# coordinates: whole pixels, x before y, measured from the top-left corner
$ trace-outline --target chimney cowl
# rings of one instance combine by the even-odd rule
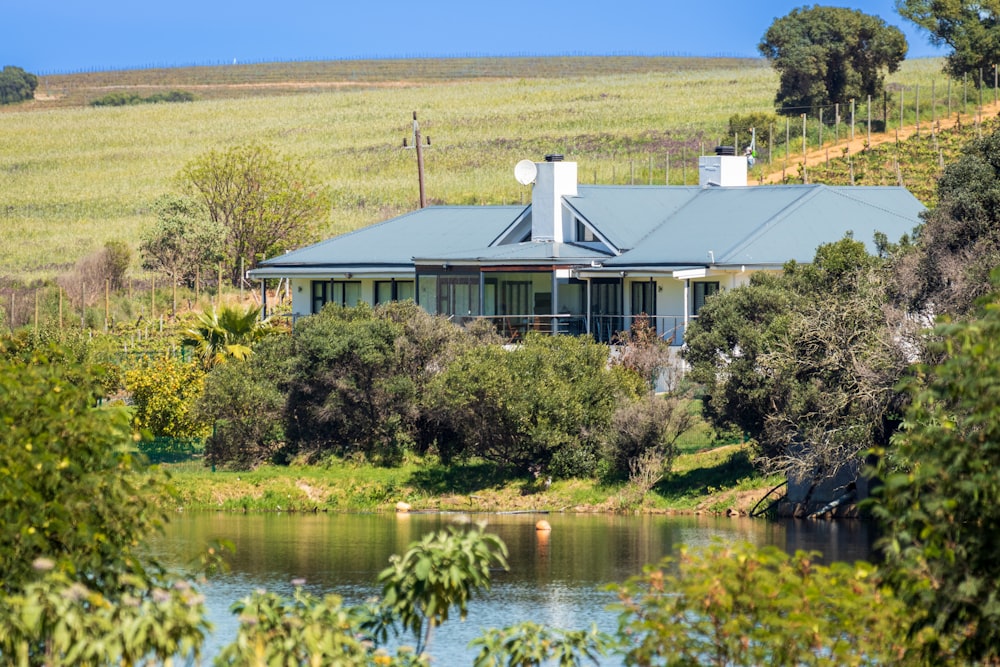
[[[546,162],[559,162],[563,161],[564,157],[562,154],[547,154],[544,158]]]

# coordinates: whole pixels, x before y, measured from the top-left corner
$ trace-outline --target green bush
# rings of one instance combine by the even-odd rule
[[[182,438],[207,436],[209,427],[205,420],[194,412],[194,404],[202,392],[205,373],[198,364],[181,360],[171,355],[166,355],[150,359],[144,359],[135,367],[125,372],[125,386],[131,397],[137,426],[155,436],[165,436]]]
[[[612,477],[619,479],[627,478],[636,462],[647,452],[654,451],[662,456],[665,474],[669,473],[677,453],[676,443],[679,437],[691,428],[694,419],[685,402],[673,396],[660,396],[649,394],[638,401],[624,405],[614,412],[611,429],[602,455],[610,464],[609,471]]]
[[[1000,541],[1000,477],[996,474],[1000,466],[1000,295],[995,294],[981,304],[977,319],[940,325],[935,332],[940,338],[931,350],[943,363],[921,367],[908,383],[912,400],[904,418],[904,428],[882,452],[877,472],[882,481],[873,510],[884,526],[886,536],[881,545],[886,576],[913,611],[905,618],[913,636],[928,632],[934,640],[926,643],[926,659],[935,664],[996,664],[1000,656],[1000,561],[996,558]]]
[[[27,72],[21,67],[6,65],[0,73],[0,104],[10,104],[32,99],[38,84],[38,79],[36,75]]]
[[[373,460],[391,463],[399,460],[405,447],[413,443],[426,443],[430,437],[425,433],[433,428],[433,422],[425,417],[420,397],[430,378],[471,338],[445,319],[429,315],[413,304],[393,304],[388,306],[345,308],[330,304],[320,313],[301,322],[294,333],[293,359],[287,399],[286,428],[291,453],[347,455],[358,451]]]
[[[774,547],[758,548],[748,544],[716,545],[700,550],[680,549],[676,558],[669,557],[623,585],[613,587],[619,595],[621,616],[619,633],[627,665],[807,665],[827,666],[899,664],[908,644],[900,621],[910,612],[879,582],[873,565],[867,563],[822,565],[815,562],[818,554],[798,552],[791,556]]]
[[[143,104],[189,102],[194,101],[195,97],[192,93],[181,91],[172,91],[168,93],[156,93],[147,97],[144,97],[134,93],[127,94],[119,92],[110,93],[90,102],[91,106],[97,107],[108,106],[125,106]]]
[[[590,453],[596,451],[610,427],[611,418],[620,400],[633,399],[641,391],[642,381],[635,373],[618,367],[608,367],[608,348],[583,337],[530,335],[514,350],[495,345],[472,348],[453,361],[450,366],[432,380],[428,395],[435,416],[457,439],[463,455],[480,457],[522,471],[546,469],[557,475],[584,475],[593,473],[598,458]]]
[[[12,351],[9,339],[0,342],[0,529],[0,663],[21,665],[136,664],[153,657],[164,662],[179,654],[197,659],[208,626],[197,591],[168,574],[144,549],[145,540],[166,521],[162,500],[169,490],[162,475],[146,470],[134,450],[138,437],[124,408],[94,408],[102,393],[95,370],[71,360],[73,355],[57,348]]]
[[[263,462],[283,460],[284,435],[283,420],[285,405],[284,385],[287,381],[289,359],[292,343],[289,337],[280,334],[266,337],[256,345],[254,355],[245,361],[234,360],[215,366],[205,379],[204,390],[196,402],[195,411],[198,420],[212,425],[212,431],[206,442],[205,456],[207,464],[227,465],[235,468],[246,469]]]

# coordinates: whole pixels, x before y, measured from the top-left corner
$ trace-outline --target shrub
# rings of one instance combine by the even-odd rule
[[[165,102],[166,103],[189,102],[194,100],[195,96],[191,93],[184,91],[172,91],[168,93],[156,93],[147,97],[143,97],[134,93],[127,94],[119,92],[109,93],[101,97],[90,102],[90,105],[95,107],[110,106],[124,106]]]
[[[634,397],[639,391],[640,381],[635,374],[620,368],[608,368],[608,348],[583,337],[530,335],[513,351],[496,345],[473,348],[461,355],[431,383],[429,398],[435,417],[447,426],[461,444],[463,454],[482,457],[523,472],[557,465],[559,474],[591,474],[598,459],[587,452],[594,451],[608,430],[617,402],[623,397]]]
[[[676,440],[693,426],[694,419],[685,402],[674,396],[660,396],[649,394],[635,402],[628,403],[617,409],[613,416],[611,429],[604,448],[604,456],[614,477],[623,478],[630,475],[639,460],[651,452],[657,453],[664,466],[662,472],[669,475],[676,452]]]
[[[194,403],[202,393],[205,374],[197,364],[183,361],[171,356],[164,356],[150,360],[145,360],[125,373],[125,386],[131,397],[134,408],[135,419],[138,427],[155,435],[182,438],[207,436],[208,428],[206,422],[193,412]]]
[[[404,449],[414,443],[425,445],[435,436],[436,422],[427,417],[421,398],[429,379],[446,366],[450,357],[472,342],[460,329],[442,318],[429,315],[414,304],[399,303],[375,308],[364,306],[349,309],[330,304],[320,313],[301,322],[295,332],[286,411],[286,431],[290,446],[289,452],[349,454],[357,451],[372,459],[390,463],[398,460]]]
[[[285,406],[285,396],[282,389],[287,379],[288,356],[292,346],[289,336],[274,335],[266,338],[257,345],[255,354],[250,359],[217,365],[206,377],[204,389],[195,406],[196,419],[212,425],[211,433],[206,442],[205,457],[208,464],[227,464],[236,468],[250,468],[256,464],[281,458],[284,444],[284,431],[282,419]]]
[[[927,631],[938,640],[925,644],[926,658],[936,664],[996,664],[1000,657],[1000,600],[996,583],[1000,580],[1000,562],[997,557],[1000,517],[1000,381],[1000,295],[995,294],[981,305],[976,320],[940,324],[935,333],[940,337],[931,350],[944,359],[939,365],[920,367],[908,383],[912,401],[907,410],[902,431],[893,439],[893,446],[883,450],[876,473],[884,482],[876,491],[878,501],[873,510],[882,523],[886,534],[881,544],[886,575],[913,612],[905,620],[914,636]]]
[[[168,489],[162,476],[145,468],[134,454],[136,437],[125,409],[93,407],[101,394],[94,369],[70,360],[73,355],[57,348],[11,351],[6,340],[0,340],[0,467],[0,594],[0,662],[21,665],[136,664],[153,659],[168,661],[179,654],[197,659],[208,625],[195,589],[172,577],[148,555],[143,543],[166,520],[162,500]]]
[[[811,665],[824,666],[897,664],[907,645],[899,621],[906,611],[901,602],[878,583],[874,565],[838,563],[828,566],[817,564],[815,553],[786,554],[775,547],[757,548],[748,544],[716,545],[694,552],[682,547],[676,558],[669,557],[618,587],[621,615],[619,635],[628,640],[624,647],[626,664],[645,665]]]

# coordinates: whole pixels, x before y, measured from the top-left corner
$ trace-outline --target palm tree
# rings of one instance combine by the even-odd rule
[[[224,307],[219,311],[213,310],[203,312],[198,316],[197,325],[185,332],[183,344],[193,347],[207,369],[230,358],[244,360],[252,354],[252,346],[270,331],[270,319],[260,319],[261,308],[251,306],[244,310],[237,308]]]

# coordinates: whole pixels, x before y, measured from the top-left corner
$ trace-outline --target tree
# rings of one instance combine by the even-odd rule
[[[10,104],[32,99],[38,84],[38,77],[19,67],[7,65],[0,72],[0,104]]]
[[[931,318],[943,314],[961,318],[973,310],[977,299],[993,291],[989,273],[1000,261],[1000,129],[966,145],[959,160],[947,166],[938,183],[938,206],[924,214],[925,222],[918,230],[913,246],[897,263],[895,274],[899,294],[911,309],[927,314]]]
[[[99,369],[75,363],[64,351],[54,348],[30,350],[0,339],[0,539],[0,662],[21,665],[139,664],[152,658],[164,661],[178,655],[197,657],[208,627],[197,591],[165,570],[149,556],[145,541],[165,523],[168,489],[164,476],[146,468],[134,448],[138,437],[125,408],[95,408],[100,395]]]
[[[694,551],[682,546],[676,557],[669,557],[617,588],[621,614],[619,632],[626,665],[813,665],[822,666],[899,664],[908,644],[899,623],[907,609],[877,580],[874,566],[866,563],[821,565],[816,562],[817,554],[798,551],[792,556],[774,547],[758,548],[748,544],[717,545]]]
[[[113,240],[105,242],[102,258],[102,271],[111,290],[120,290],[124,285],[124,281],[132,256],[131,249],[124,241]]]
[[[780,75],[780,84],[775,100],[779,114],[792,115],[817,112],[819,108],[839,103],[843,105],[867,95],[878,96],[883,90],[884,72],[894,73],[908,51],[904,35],[898,28],[888,25],[879,17],[844,8],[815,5],[796,9],[773,22],[758,46],[760,53],[771,62]]]
[[[224,233],[221,225],[210,220],[202,207],[194,200],[173,195],[164,195],[156,200],[153,207],[157,215],[157,224],[143,235],[140,244],[140,252],[143,258],[143,268],[163,273],[172,279],[193,286],[200,272],[205,272],[221,259]]]
[[[707,387],[706,414],[718,428],[738,428],[758,443],[761,464],[768,470],[784,472],[800,480],[819,481],[835,474],[844,465],[857,464],[871,446],[885,443],[895,427],[902,400],[894,386],[910,364],[903,336],[907,331],[907,320],[889,307],[885,260],[868,255],[861,243],[848,238],[819,248],[812,265],[787,264],[781,276],[755,275],[749,285],[718,295],[707,302],[690,329],[685,357],[692,365],[692,378]]]
[[[210,220],[222,227],[224,234],[224,248],[233,284],[240,282],[240,259],[244,260],[246,269],[254,268],[259,260],[315,239],[317,224],[327,216],[329,201],[318,178],[310,168],[289,157],[281,157],[263,145],[250,143],[219,151],[213,150],[195,159],[184,167],[178,175],[180,186],[203,206]]]
[[[966,1],[942,2],[935,0],[896,0],[895,5],[900,15],[928,31],[931,43],[938,46],[946,45],[954,49],[946,58],[945,71],[955,77],[982,72],[991,72],[994,65],[1000,61],[1000,8],[995,1],[985,2],[972,2]]]
[[[995,664],[1000,657],[1000,562],[995,558],[1000,546],[1000,479],[995,472],[1000,468],[1000,294],[995,293],[981,303],[975,320],[940,324],[935,331],[940,340],[932,348],[945,359],[937,366],[921,366],[908,385],[912,400],[905,416],[904,427],[889,447],[882,449],[877,474],[883,481],[873,511],[887,531],[881,546],[887,579],[910,608],[920,611],[907,617],[912,635],[930,632],[936,640],[926,646],[928,661],[938,664]]]

